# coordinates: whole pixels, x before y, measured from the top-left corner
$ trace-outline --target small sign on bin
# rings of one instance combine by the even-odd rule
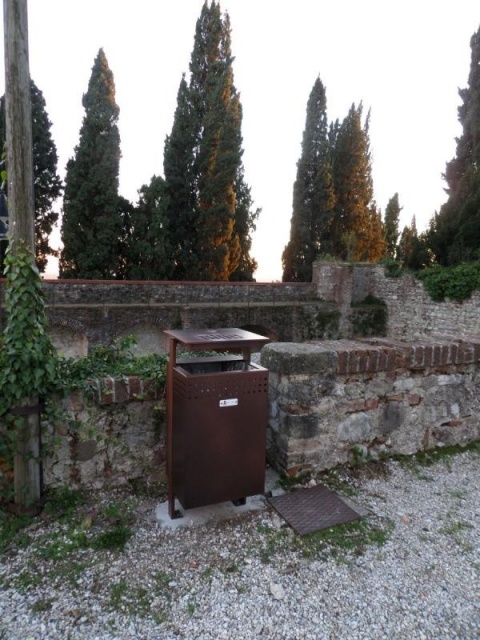
[[[224,407],[237,406],[238,404],[238,398],[231,398],[229,399],[223,399],[219,401],[219,405],[220,407]]]

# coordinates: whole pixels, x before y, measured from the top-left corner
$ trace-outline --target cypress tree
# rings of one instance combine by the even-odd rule
[[[297,174],[293,190],[293,208],[289,242],[285,248],[282,257],[284,281],[311,281],[313,261],[320,252],[325,254],[331,252],[331,228],[333,211],[335,200],[332,178],[325,90],[320,78],[317,78],[311,91],[307,105],[306,125],[303,135],[301,156],[297,164]]]
[[[444,177],[447,184],[448,199],[431,221],[428,236],[428,242],[439,264],[449,265],[480,258],[480,27],[470,40],[471,52],[471,63],[467,87],[458,91],[462,102],[458,109],[458,118],[462,128],[462,134],[457,140],[456,155],[446,166]]]
[[[37,266],[40,272],[44,272],[47,264],[48,256],[58,254],[50,245],[49,237],[60,215],[51,208],[62,193],[62,183],[57,171],[58,158],[56,146],[51,135],[51,123],[46,108],[46,103],[42,92],[38,88],[32,79],[30,85],[32,112],[32,144],[34,187],[35,219],[35,249]],[[0,142],[2,150],[5,142],[5,123],[4,96],[0,99]],[[3,271],[3,255],[1,261]]]
[[[395,193],[389,201],[386,208],[385,213],[384,225],[385,231],[386,255],[395,260],[397,253],[397,247],[399,236],[399,219],[401,208],[399,204],[399,198],[398,193]]]
[[[414,215],[410,226],[405,226],[402,232],[398,246],[397,259],[400,261],[402,268],[417,271],[429,266],[431,262],[431,258],[427,244],[427,234],[418,234],[415,215]]]
[[[171,259],[169,271],[172,279],[179,280],[189,280],[197,272],[196,261],[197,230],[195,212],[196,199],[195,186],[194,155],[199,134],[197,120],[194,116],[189,90],[185,77],[182,77],[177,96],[177,103],[172,130],[165,143],[164,159],[165,190],[167,199],[166,206],[166,213],[171,252]]]
[[[363,108],[361,104],[357,107],[353,104],[341,125],[336,124],[331,131],[331,138],[335,144],[332,153],[332,168],[336,201],[334,218],[332,224],[332,239],[334,247],[334,254],[343,259],[374,262],[384,255],[383,231],[380,217],[373,199],[373,186],[369,134],[369,113],[362,126],[362,114]]]
[[[173,260],[173,276],[179,279],[206,280],[226,280],[230,278],[251,277],[251,271],[256,265],[249,255],[250,237],[258,212],[250,212],[251,196],[243,177],[241,128],[242,112],[239,96],[234,85],[232,64],[230,24],[228,16],[222,17],[219,4],[205,2],[197,23],[190,65],[190,83],[183,78],[178,93],[177,106],[172,132],[166,141],[164,167],[168,200],[167,211]]]
[[[250,255],[252,244],[252,233],[256,227],[256,222],[260,213],[260,209],[253,210],[253,202],[250,187],[245,183],[243,165],[241,165],[238,171],[235,186],[235,197],[236,203],[234,236],[239,238],[239,259],[236,268],[231,274],[229,280],[232,281],[254,281],[254,274],[257,267],[257,261]]]
[[[87,91],[82,100],[85,114],[80,132],[80,139],[73,158],[67,163],[62,229],[63,248],[59,264],[60,278],[113,279],[122,277],[121,251],[120,247],[124,233],[122,211],[125,207],[118,194],[118,183],[120,152],[120,138],[117,123],[120,110],[115,101],[115,88],[113,75],[109,67],[104,51],[100,49],[93,65]]]
[[[128,266],[126,275],[127,279],[142,280],[163,280],[171,278],[171,271],[170,250],[166,225],[165,209],[166,205],[165,188],[165,180],[161,177],[153,176],[149,184],[143,185],[139,191],[139,200],[131,215],[129,236],[127,241],[128,249]]]

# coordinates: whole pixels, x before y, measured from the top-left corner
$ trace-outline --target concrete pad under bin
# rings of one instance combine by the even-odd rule
[[[224,502],[186,510],[183,513],[183,517],[174,519],[170,519],[168,508],[168,500],[161,503],[156,507],[155,514],[156,520],[162,528],[173,530],[187,527],[198,526],[211,522],[216,522],[228,520],[245,513],[259,511],[268,508],[267,498],[261,494],[259,495],[247,497],[245,505],[236,506],[231,502]],[[274,470],[270,468],[266,469],[265,485],[265,493],[271,492],[273,496],[281,495],[285,491],[279,487],[280,475]]]

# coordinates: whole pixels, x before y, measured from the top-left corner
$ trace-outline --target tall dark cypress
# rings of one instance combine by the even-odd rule
[[[293,209],[291,221],[290,239],[282,255],[283,281],[311,281],[313,260],[321,253],[326,254],[332,251],[331,232],[332,217],[335,200],[331,169],[331,156],[329,144],[329,132],[326,107],[326,93],[320,78],[317,78],[311,91],[307,105],[306,123],[302,141],[302,153],[297,165],[297,174],[293,190]]]
[[[335,255],[343,259],[374,262],[384,255],[385,246],[381,219],[374,202],[369,135],[369,113],[362,125],[362,104],[357,107],[353,104],[341,125],[334,128],[332,136],[334,146],[332,166],[336,200],[334,217],[332,224],[332,235]]]
[[[109,67],[104,51],[100,49],[94,62],[87,92],[82,98],[85,114],[80,132],[80,139],[73,158],[67,163],[62,229],[63,249],[61,253],[59,274],[61,278],[114,279],[122,277],[121,252],[120,246],[123,238],[123,215],[124,203],[118,194],[118,185],[120,150],[120,138],[117,123],[120,110],[115,101],[115,88],[113,75]]]
[[[226,280],[244,275],[250,280],[256,263],[250,258],[251,233],[258,213],[250,210],[251,203],[250,192],[243,178],[241,125],[242,115],[240,101],[233,80],[230,25],[229,16],[222,16],[219,4],[205,2],[197,23],[190,65],[190,83],[183,78],[180,87],[172,133],[166,140],[164,168],[168,198],[167,212],[172,246],[173,276],[179,279],[206,280]]]
[[[33,160],[35,215],[35,242],[36,262],[40,272],[44,272],[47,265],[48,256],[56,255],[56,251],[50,246],[50,236],[60,214],[52,208],[62,192],[62,183],[57,171],[58,158],[56,146],[51,135],[51,123],[46,108],[46,102],[42,92],[31,79],[32,129],[32,150]],[[0,100],[0,149],[3,149],[5,140],[4,113],[4,96]]]
[[[430,222],[430,228],[427,235],[429,245],[438,263],[448,265],[480,258],[480,27],[470,40],[471,52],[471,64],[467,87],[458,91],[462,102],[458,109],[458,118],[462,128],[462,134],[457,140],[456,155],[446,166],[444,177],[447,183],[448,199]]]
[[[394,260],[397,256],[397,252],[399,235],[399,219],[401,208],[399,204],[399,198],[398,193],[395,193],[389,201],[385,210],[384,225],[386,249],[386,255]]]
[[[171,134],[166,138],[164,152],[164,165],[167,227],[171,250],[171,255],[168,271],[171,279],[180,280],[192,279],[196,271],[196,263],[197,227],[195,219],[196,191],[196,184],[194,168],[195,151],[199,134],[197,119],[194,114],[188,86],[185,77],[182,77],[177,96],[177,105]]]

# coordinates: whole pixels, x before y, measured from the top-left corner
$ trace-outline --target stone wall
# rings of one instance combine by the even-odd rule
[[[166,349],[164,330],[171,329],[237,327],[253,331],[278,341],[299,341],[339,336],[339,315],[336,305],[319,300],[312,283],[144,282],[86,281],[47,281],[43,284],[50,335],[57,349],[68,356],[85,356],[92,346],[98,344],[110,344],[114,339],[133,334],[137,337],[137,353],[163,353]],[[0,331],[5,323],[3,300],[4,284],[0,283]]]
[[[327,263],[319,261],[313,267],[313,279],[318,295],[327,302],[338,304],[342,313],[341,328],[341,337],[355,337],[354,326],[351,315],[352,306],[361,302],[369,295],[380,299],[387,306],[387,319],[386,332],[387,336],[411,338],[435,334],[449,334],[456,336],[480,335],[480,292],[476,292],[468,299],[460,302],[452,300],[437,302],[433,301],[425,289],[423,283],[412,276],[386,277],[383,265],[334,263]]]
[[[454,340],[438,337],[412,342],[388,339],[326,341],[312,344],[279,343],[266,345],[261,352],[261,364],[269,370],[269,396],[268,455],[270,461],[279,471],[294,474],[309,468],[324,469],[349,461],[356,456],[365,457],[391,453],[408,454],[437,446],[472,442],[480,437],[480,339]]]
[[[332,340],[309,343],[271,343],[262,348],[259,360],[269,371],[269,423],[257,427],[267,429],[268,460],[278,471],[292,475],[308,469],[322,470],[360,458],[394,454],[408,454],[442,445],[465,444],[480,438],[480,338],[465,340],[434,336],[419,341],[379,338],[356,340]],[[136,478],[165,481],[166,431],[164,389],[134,377],[117,380],[108,378],[95,385],[91,394],[73,393],[62,404],[70,419],[56,421],[55,427],[49,427],[47,442],[51,442],[54,436],[58,441],[53,451],[45,460],[45,484],[52,486],[65,484],[96,488],[119,485]]]
[[[118,486],[136,478],[154,481],[165,481],[165,448],[166,428],[163,388],[150,381],[143,381],[135,376],[122,379],[107,378],[94,384],[90,393],[74,392],[58,403],[65,414],[52,425],[44,426],[45,434],[43,438],[46,451],[44,463],[44,481],[47,486],[69,485],[96,488]]]

